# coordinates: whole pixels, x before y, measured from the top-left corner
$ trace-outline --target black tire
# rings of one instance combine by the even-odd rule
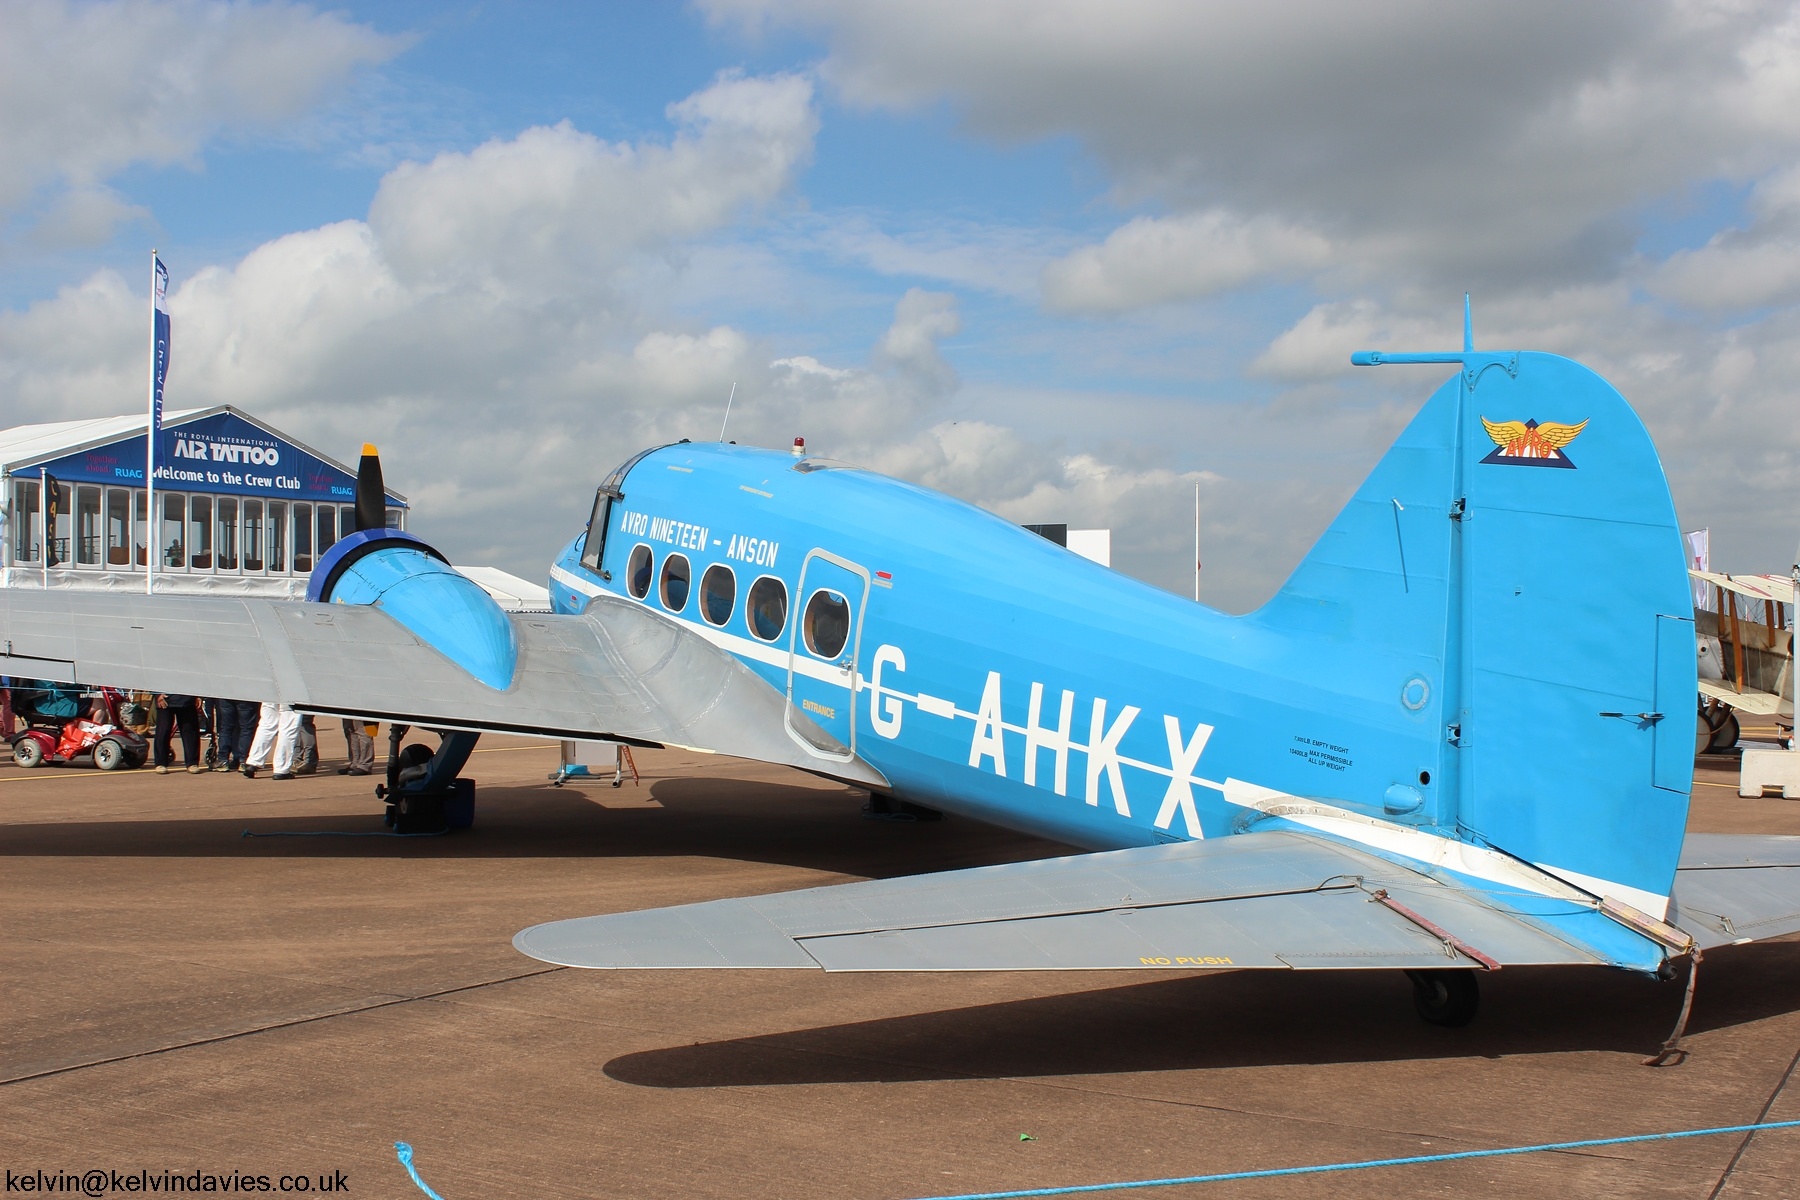
[[[1695,751],[1696,757],[1708,751],[1714,734],[1714,729],[1708,720],[1707,714],[1702,710],[1697,719],[1696,742]]]
[[[94,744],[93,755],[94,765],[99,769],[108,771],[122,769],[128,765],[130,756],[121,743],[111,738],[104,738]]]
[[[1708,748],[1710,752],[1721,752],[1728,751],[1736,746],[1741,734],[1740,725],[1735,713],[1729,713],[1713,733]]]
[[[45,760],[41,746],[34,737],[22,736],[13,743],[13,755],[15,764],[23,768],[34,768],[42,766]]]
[[[1413,983],[1413,1000],[1419,1016],[1428,1023],[1451,1028],[1466,1027],[1474,1018],[1479,1008],[1479,985],[1472,968],[1406,972]]]

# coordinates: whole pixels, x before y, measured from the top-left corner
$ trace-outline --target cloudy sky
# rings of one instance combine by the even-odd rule
[[[1353,372],[1352,349],[1453,349],[1465,290],[1474,293],[1478,347],[1555,350],[1589,363],[1632,399],[1656,435],[1686,527],[1712,526],[1718,567],[1785,571],[1800,529],[1800,11],[1772,2],[1493,3],[1140,0],[712,0],[676,5],[355,3],[329,11],[285,3],[7,1],[0,21],[0,425],[129,412],[142,405],[149,248],[158,247],[174,278],[171,406],[232,402],[347,460],[365,438],[381,444],[389,480],[416,503],[414,528],[460,561],[498,565],[533,579],[583,519],[597,478],[638,447],[683,436],[715,437],[734,381],[733,438],[777,447],[803,433],[812,449],[941,488],[1014,519],[1113,527],[1116,566],[1153,584],[1188,589],[1193,487],[1203,487],[1207,601],[1240,612],[1270,595],[1444,373],[1429,367]]]

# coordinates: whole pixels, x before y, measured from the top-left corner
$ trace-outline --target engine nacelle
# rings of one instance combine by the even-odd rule
[[[488,687],[502,691],[511,685],[518,654],[516,635],[508,616],[482,588],[456,571],[440,553],[417,537],[397,529],[373,528],[353,533],[338,541],[321,557],[309,580],[307,599],[314,602],[375,605]]]

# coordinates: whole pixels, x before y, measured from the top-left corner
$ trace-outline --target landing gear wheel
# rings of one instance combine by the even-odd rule
[[[1405,972],[1413,983],[1415,1007],[1420,1017],[1428,1023],[1451,1028],[1466,1026],[1475,1017],[1479,1004],[1479,986],[1472,968]]]
[[[1733,712],[1726,716],[1710,739],[1708,749],[1713,752],[1725,752],[1735,747],[1741,734],[1740,723]]]
[[[23,768],[35,768],[44,765],[44,756],[41,746],[34,737],[26,736],[17,740],[12,747],[15,764]]]
[[[128,764],[128,756],[122,745],[114,739],[104,738],[93,746],[93,760],[97,768],[108,771],[121,769]]]
[[[1695,753],[1698,756],[1707,752],[1710,746],[1714,732],[1705,713],[1701,712],[1697,718],[1697,723]]]

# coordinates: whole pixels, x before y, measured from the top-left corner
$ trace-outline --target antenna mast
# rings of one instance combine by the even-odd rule
[[[725,414],[721,426],[721,431],[719,437],[720,442],[725,441],[725,432],[729,419],[731,409],[735,396],[735,388],[736,384],[734,380],[732,385]]]
[[[1200,537],[1201,531],[1200,484],[1197,480],[1195,486],[1194,551],[1195,566],[1194,573],[1194,600],[1198,603],[1200,599],[1201,571]]]

